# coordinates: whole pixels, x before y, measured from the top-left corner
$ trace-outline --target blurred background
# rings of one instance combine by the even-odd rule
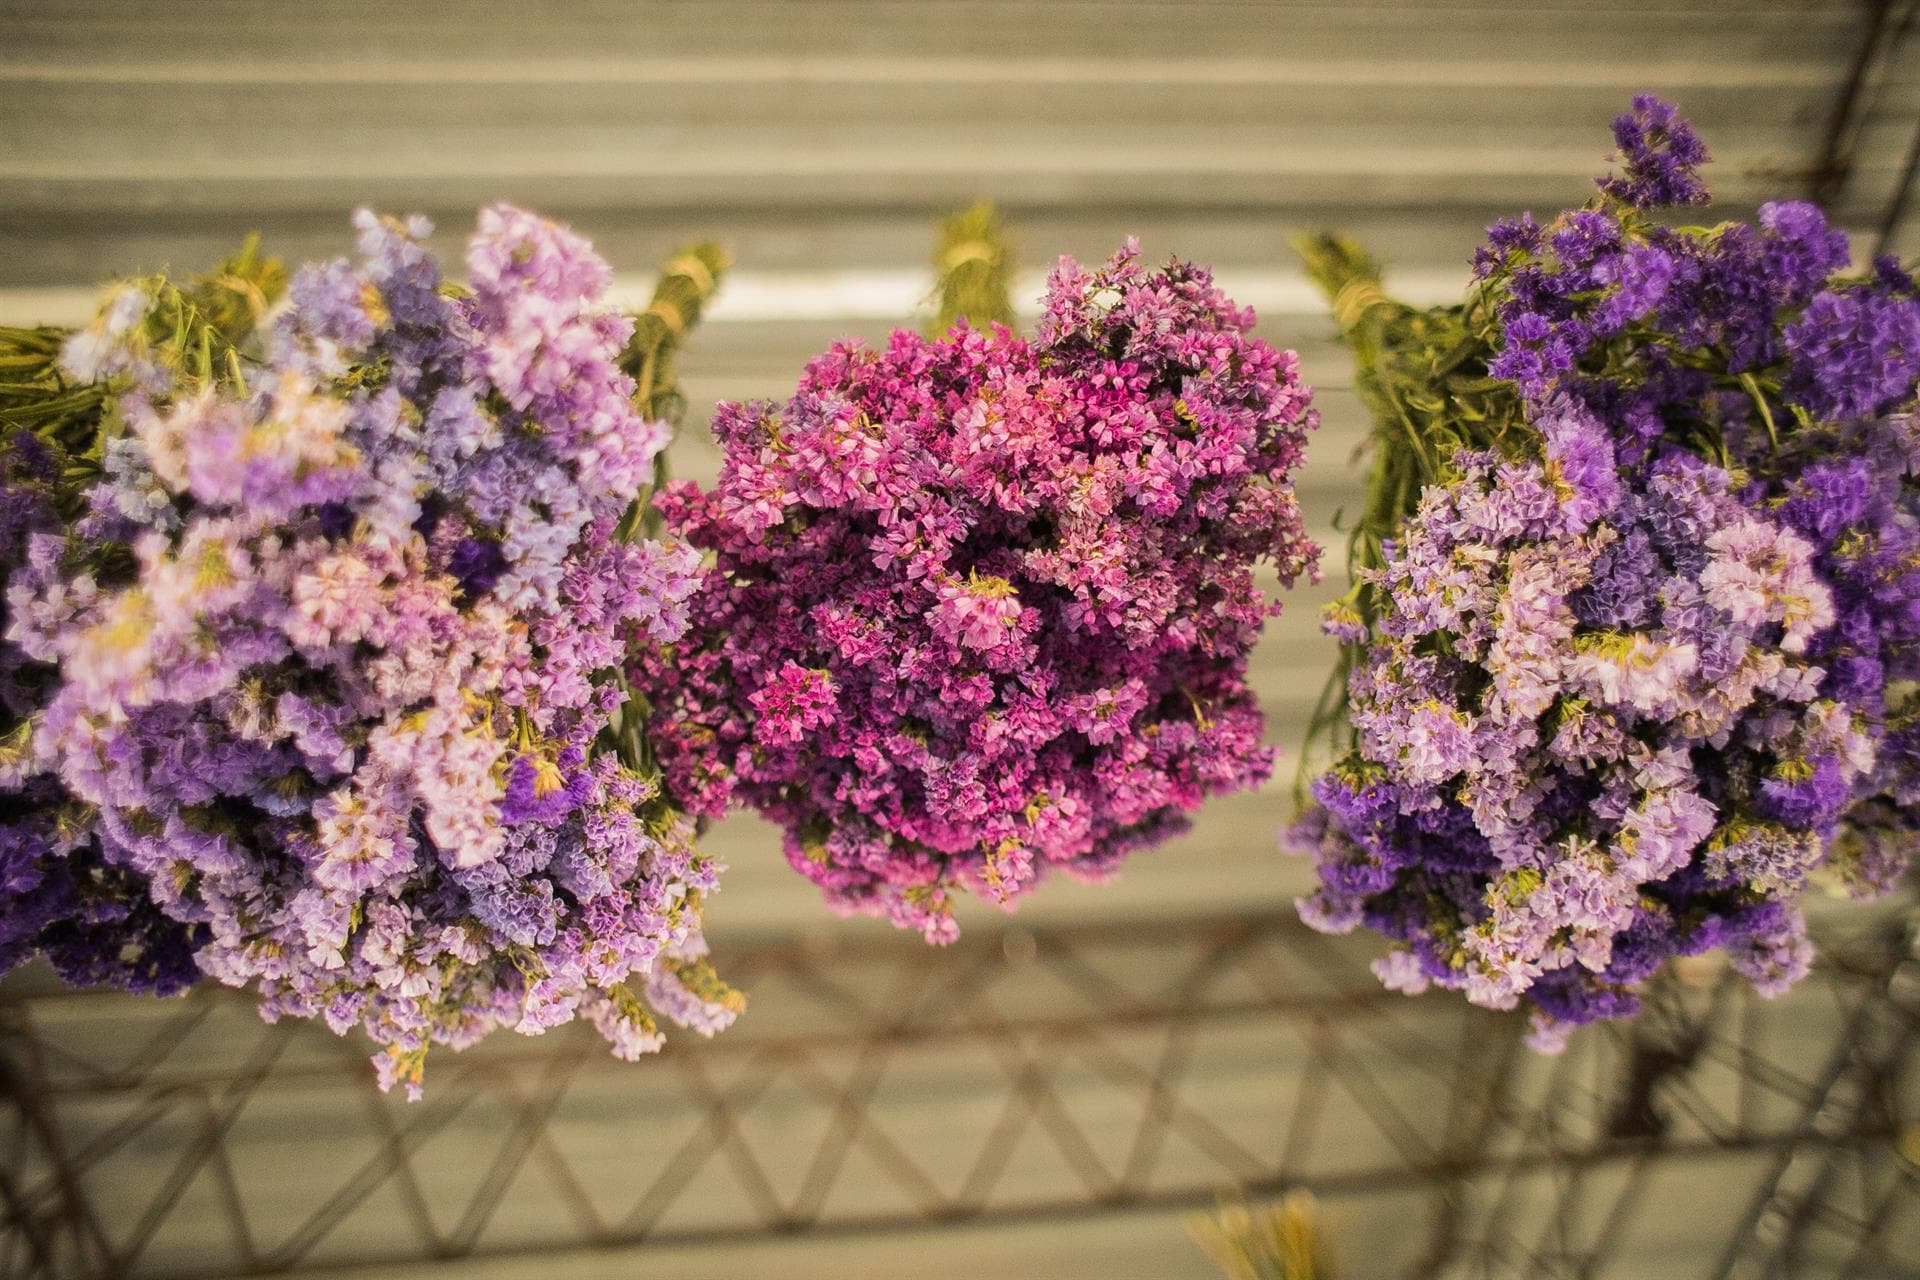
[[[731,867],[708,923],[718,962],[754,1001],[732,1033],[627,1067],[570,1030],[435,1059],[420,1105],[377,1096],[360,1042],[258,1021],[244,998],[205,988],[172,1003],[66,992],[33,971],[0,982],[0,1276],[893,1276],[1200,1277],[1220,1274],[1187,1235],[1186,1216],[1239,1188],[1255,1200],[1306,1187],[1345,1276],[1920,1276],[1920,986],[1905,906],[1816,912],[1828,960],[1793,996],[1759,1003],[1707,963],[1677,974],[1637,1028],[1587,1031],[1562,1059],[1530,1056],[1513,1020],[1380,992],[1365,968],[1373,944],[1304,934],[1290,912],[1312,869],[1276,849],[1303,723],[1331,660],[1313,617],[1344,585],[1336,512],[1358,498],[1364,419],[1330,320],[1286,247],[1291,233],[1334,225],[1364,240],[1409,301],[1456,297],[1483,227],[1497,216],[1580,203],[1612,146],[1607,124],[1637,90],[1676,100],[1711,146],[1719,217],[1746,216],[1767,197],[1814,197],[1855,235],[1856,252],[1919,253],[1920,47],[1915,4],[1874,0],[1354,0],[1324,4],[793,0],[786,3],[6,3],[0,16],[0,323],[84,320],[97,282],[121,272],[208,266],[252,230],[288,260],[347,253],[352,207],[431,214],[454,256],[478,205],[505,198],[575,224],[614,263],[624,295],[644,304],[654,264],[691,239],[722,240],[738,264],[682,362],[689,407],[673,469],[706,480],[718,465],[704,426],[716,399],[779,396],[828,342],[925,318],[936,216],[981,197],[996,200],[1015,242],[1024,308],[1057,254],[1098,260],[1135,234],[1148,255],[1208,262],[1273,343],[1298,349],[1324,418],[1300,497],[1327,550],[1327,583],[1295,592],[1255,658],[1272,741],[1289,752],[1267,789],[1210,804],[1186,838],[1135,859],[1112,886],[1047,885],[1012,918],[975,908],[944,953],[871,921],[837,921],[785,866],[772,829],[740,816],[709,836]]]

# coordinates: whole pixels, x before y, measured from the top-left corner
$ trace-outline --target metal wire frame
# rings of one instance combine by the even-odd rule
[[[1701,1276],[1899,1275],[1903,1231],[1920,1231],[1920,1196],[1895,1144],[1916,1113],[1910,1058],[1920,1026],[1920,977],[1903,920],[1881,916],[1871,935],[1823,939],[1823,965],[1792,997],[1763,1003],[1725,973],[1670,982],[1633,1029],[1586,1032],[1562,1058],[1542,1059],[1520,1047],[1521,1024],[1436,995],[1414,1000],[1378,989],[1362,963],[1370,944],[1306,934],[1290,917],[1256,915],[973,935],[945,953],[893,936],[767,944],[728,957],[762,1002],[739,1027],[708,1044],[681,1038],[655,1062],[617,1064],[589,1034],[507,1037],[430,1064],[427,1101],[412,1105],[375,1094],[360,1045],[306,1024],[260,1025],[242,995],[208,987],[166,1005],[106,995],[0,992],[0,1054],[8,1103],[0,1179],[0,1275],[27,1277],[213,1276],[539,1254],[649,1243],[724,1243],[785,1234],[911,1233],[942,1224],[1050,1219],[1207,1203],[1224,1184],[1258,1195],[1304,1185],[1334,1208],[1411,1194],[1427,1216],[1398,1259],[1365,1259],[1370,1274],[1591,1277],[1648,1245],[1672,1199],[1649,1192],[1671,1170],[1705,1168],[1745,1206],[1714,1221]]]
[[[1893,59],[1914,16],[1915,5],[1888,0],[1868,0],[1862,5],[1861,28],[1855,55],[1826,121],[1820,153],[1807,175],[1808,197],[1827,206],[1842,194],[1852,174],[1865,119],[1869,86]]]
[[[1806,175],[1807,194],[1814,202],[1830,207],[1842,198],[1852,180],[1861,147],[1874,115],[1871,101],[1877,87],[1899,68],[1904,48],[1920,16],[1920,5],[1911,0],[1868,0],[1862,5],[1860,32],[1854,58],[1828,115],[1820,148]],[[1920,165],[1920,126],[1915,125],[1902,168],[1875,221],[1874,257],[1889,251],[1906,217]]]

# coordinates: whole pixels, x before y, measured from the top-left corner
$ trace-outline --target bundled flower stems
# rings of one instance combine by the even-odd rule
[[[937,278],[936,309],[926,336],[938,339],[963,320],[976,329],[985,330],[996,324],[1011,327],[1017,321],[1011,298],[1013,255],[996,208],[983,201],[941,220],[933,263]]]
[[[319,1017],[340,1033],[358,1024],[379,1044],[379,1080],[417,1092],[429,1045],[465,1046],[501,1025],[526,1033],[586,1017],[624,1058],[659,1047],[657,1015],[711,1035],[741,1007],[702,959],[701,905],[720,869],[693,846],[694,821],[664,799],[621,672],[629,647],[678,638],[701,575],[696,551],[639,536],[656,458],[668,440],[672,352],[725,265],[711,248],[680,259],[639,322],[603,305],[610,272],[583,239],[534,215],[502,205],[483,211],[467,249],[465,284],[442,279],[423,221],[356,215],[360,256],[302,267],[290,280],[252,251],[186,287],[157,277],[120,284],[89,328],[5,334],[7,628],[0,889],[8,895],[2,964],[40,948],[70,978],[173,991],[198,972],[257,991],[266,1017]]]
[[[965,890],[1009,906],[1050,870],[1104,879],[1129,852],[1165,840],[1208,795],[1257,784],[1273,763],[1246,674],[1249,650],[1276,606],[1255,582],[1255,563],[1269,562],[1285,585],[1312,571],[1318,551],[1304,535],[1290,477],[1316,419],[1293,357],[1249,336],[1254,316],[1222,296],[1204,270],[1179,262],[1148,271],[1130,245],[1091,273],[1062,258],[1030,339],[994,322],[1010,309],[954,278],[1006,267],[990,213],[977,209],[946,228],[944,313],[970,316],[934,338],[896,330],[882,349],[845,341],[815,359],[786,403],[722,404],[713,427],[725,454],[716,487],[675,486],[659,500],[671,530],[714,555],[685,639],[640,652],[635,668],[670,795],[694,813],[716,815],[738,797],[781,826],[788,860],[840,910],[881,914],[938,942],[955,937],[952,896]]]
[[[1526,215],[1491,228],[1464,305],[1420,311],[1389,300],[1364,253],[1331,236],[1303,246],[1357,356],[1360,392],[1376,419],[1374,482],[1350,550],[1355,589],[1326,618],[1345,655],[1316,727],[1337,749],[1292,837],[1316,856],[1322,887],[1301,905],[1308,922],[1334,932],[1365,924],[1396,943],[1374,968],[1386,984],[1412,992],[1438,983],[1490,1008],[1530,1008],[1539,1047],[1555,1048],[1576,1025],[1635,1013],[1638,990],[1668,957],[1719,949],[1764,993],[1780,992],[1805,973],[1811,956],[1797,900],[1816,877],[1868,896],[1892,886],[1911,856],[1919,788],[1914,682],[1920,675],[1920,441],[1910,414],[1920,367],[1920,306],[1913,280],[1889,258],[1855,271],[1846,241],[1811,204],[1765,204],[1756,222],[1684,227],[1655,212],[1705,204],[1705,148],[1671,106],[1644,96],[1614,125],[1621,171],[1600,180],[1596,198],[1541,225]]]
[[[1252,1207],[1239,1199],[1223,1200],[1213,1214],[1194,1214],[1189,1220],[1189,1231],[1227,1280],[1333,1280],[1337,1274],[1328,1235],[1312,1194],[1298,1189],[1274,1203]]]

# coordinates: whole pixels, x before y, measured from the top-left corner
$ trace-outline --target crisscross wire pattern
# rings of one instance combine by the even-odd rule
[[[1559,1059],[1526,1052],[1520,1022],[1435,996],[1410,1000],[1372,985],[1360,940],[1322,939],[1279,914],[983,933],[942,954],[894,937],[760,944],[731,958],[760,1001],[754,1015],[712,1044],[683,1040],[638,1066],[613,1062],[590,1035],[502,1038],[435,1063],[427,1101],[411,1106],[373,1092],[361,1045],[307,1024],[262,1025],[243,996],[207,986],[174,1003],[50,991],[0,991],[6,1093],[0,1275],[62,1277],[247,1275],[668,1245],[720,1245],[756,1236],[914,1233],[956,1222],[1014,1222],[1207,1204],[1224,1185],[1258,1195],[1304,1185],[1329,1205],[1370,1275],[1479,1276],[1635,1274],[1634,1258],[1669,1258],[1674,1276],[1908,1275],[1920,1241],[1920,1183],[1909,1153],[1920,1102],[1910,1058],[1920,1024],[1920,969],[1900,913],[1824,940],[1821,969],[1791,996],[1767,1003],[1711,965],[1680,972],[1633,1029],[1589,1032]]]

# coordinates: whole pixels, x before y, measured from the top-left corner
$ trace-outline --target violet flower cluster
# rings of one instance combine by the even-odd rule
[[[1601,181],[1602,197],[1541,227],[1527,217],[1495,226],[1476,261],[1477,297],[1464,314],[1485,318],[1485,373],[1512,386],[1512,422],[1461,426],[1483,443],[1453,456],[1327,628],[1359,651],[1349,681],[1354,749],[1320,778],[1292,838],[1316,854],[1322,887],[1300,905],[1310,924],[1337,932],[1365,923],[1401,944],[1374,967],[1386,985],[1414,992],[1436,983],[1489,1008],[1530,1007],[1538,1047],[1553,1048],[1578,1024],[1636,1013],[1639,989],[1669,957],[1719,949],[1765,995],[1786,989],[1812,958],[1797,900],[1816,872],[1869,895],[1897,881],[1914,845],[1920,738],[1910,689],[1920,676],[1920,435],[1908,416],[1920,371],[1920,304],[1912,281],[1891,261],[1849,277],[1847,240],[1807,203],[1766,204],[1757,223],[1682,230],[1653,224],[1648,206],[1705,200],[1696,171],[1706,152],[1670,106],[1644,97],[1616,126],[1626,173]]]
[[[620,668],[629,645],[677,639],[699,579],[697,552],[623,536],[668,427],[641,417],[619,359],[633,322],[601,305],[610,272],[579,236],[515,208],[486,209],[468,246],[466,287],[446,283],[422,241],[429,226],[357,214],[361,260],[314,264],[297,273],[259,361],[195,370],[156,359],[116,311],[141,311],[123,290],[101,324],[70,339],[66,362],[75,377],[118,377],[127,386],[87,513],[73,528],[30,532],[8,591],[9,639],[60,677],[33,721],[28,757],[97,813],[102,861],[144,881],[153,907],[192,931],[194,963],[225,984],[257,988],[265,1017],[320,1017],[338,1033],[360,1024],[377,1043],[380,1083],[417,1090],[428,1045],[466,1046],[498,1026],[532,1034],[583,1016],[626,1058],[660,1046],[654,1012],[711,1035],[741,1004],[701,960],[700,906],[720,868],[694,849],[692,821],[666,804],[640,743]]]
[[[1315,566],[1288,476],[1316,419],[1293,357],[1249,336],[1253,320],[1188,264],[1146,271],[1131,244],[1097,272],[1061,260],[1034,338],[959,325],[937,341],[899,330],[882,351],[846,342],[814,360],[789,402],[722,405],[714,424],[725,458],[713,491],[682,485],[660,502],[672,525],[718,559],[695,605],[694,635],[637,663],[670,793],[695,811],[718,815],[734,791],[783,828],[787,858],[841,910],[879,913],[938,942],[953,938],[952,894],[967,889],[1009,906],[1049,869],[1104,879],[1129,851],[1166,839],[1209,794],[1257,784],[1273,763],[1246,674],[1249,651],[1274,604],[1254,574],[1263,559],[1286,585]]]
[[[89,808],[29,765],[32,723],[57,688],[57,670],[32,659],[13,641],[0,637],[0,719],[8,728],[0,747],[0,973],[40,953],[63,979],[78,985],[118,987],[164,995],[184,990],[198,974],[191,957],[192,928],[162,914],[147,898],[141,878],[105,860]],[[32,537],[57,536],[67,526],[61,510],[72,460],[58,435],[21,428],[10,432],[0,453],[0,592],[4,592]]]

